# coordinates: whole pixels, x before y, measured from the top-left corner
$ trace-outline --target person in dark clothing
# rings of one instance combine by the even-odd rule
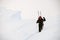
[[[38,27],[39,25],[39,31],[40,33],[43,28],[43,24],[44,26],[43,22],[46,21],[45,17],[42,18],[40,15],[37,21],[38,24],[39,22]]]

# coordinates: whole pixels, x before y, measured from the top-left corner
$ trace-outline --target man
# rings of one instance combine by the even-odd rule
[[[40,15],[37,21],[38,24],[39,22],[39,31],[40,33],[43,28],[43,22],[46,21],[45,17],[42,18]]]

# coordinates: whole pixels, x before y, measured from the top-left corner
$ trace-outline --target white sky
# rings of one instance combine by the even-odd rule
[[[22,19],[36,19],[38,15],[37,12],[38,14],[38,10],[41,10],[42,14],[42,16],[49,17],[53,16],[51,17],[53,17],[57,15],[58,15],[59,11],[59,0],[1,0],[1,3],[0,3],[2,7],[6,7],[6,8],[14,10],[18,10],[22,12],[21,13]]]

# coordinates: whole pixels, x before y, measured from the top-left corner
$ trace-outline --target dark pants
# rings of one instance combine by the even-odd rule
[[[43,28],[43,24],[40,24],[39,22],[39,31],[40,33]]]

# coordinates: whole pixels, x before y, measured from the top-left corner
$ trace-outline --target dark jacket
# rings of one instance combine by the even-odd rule
[[[42,18],[37,20],[37,23],[39,23],[43,24],[43,21],[46,21],[45,17]]]
[[[45,17],[41,18],[43,17],[40,16],[37,21],[38,24],[39,22],[39,31],[40,33],[43,28],[43,24],[44,26],[43,22],[46,21]]]

